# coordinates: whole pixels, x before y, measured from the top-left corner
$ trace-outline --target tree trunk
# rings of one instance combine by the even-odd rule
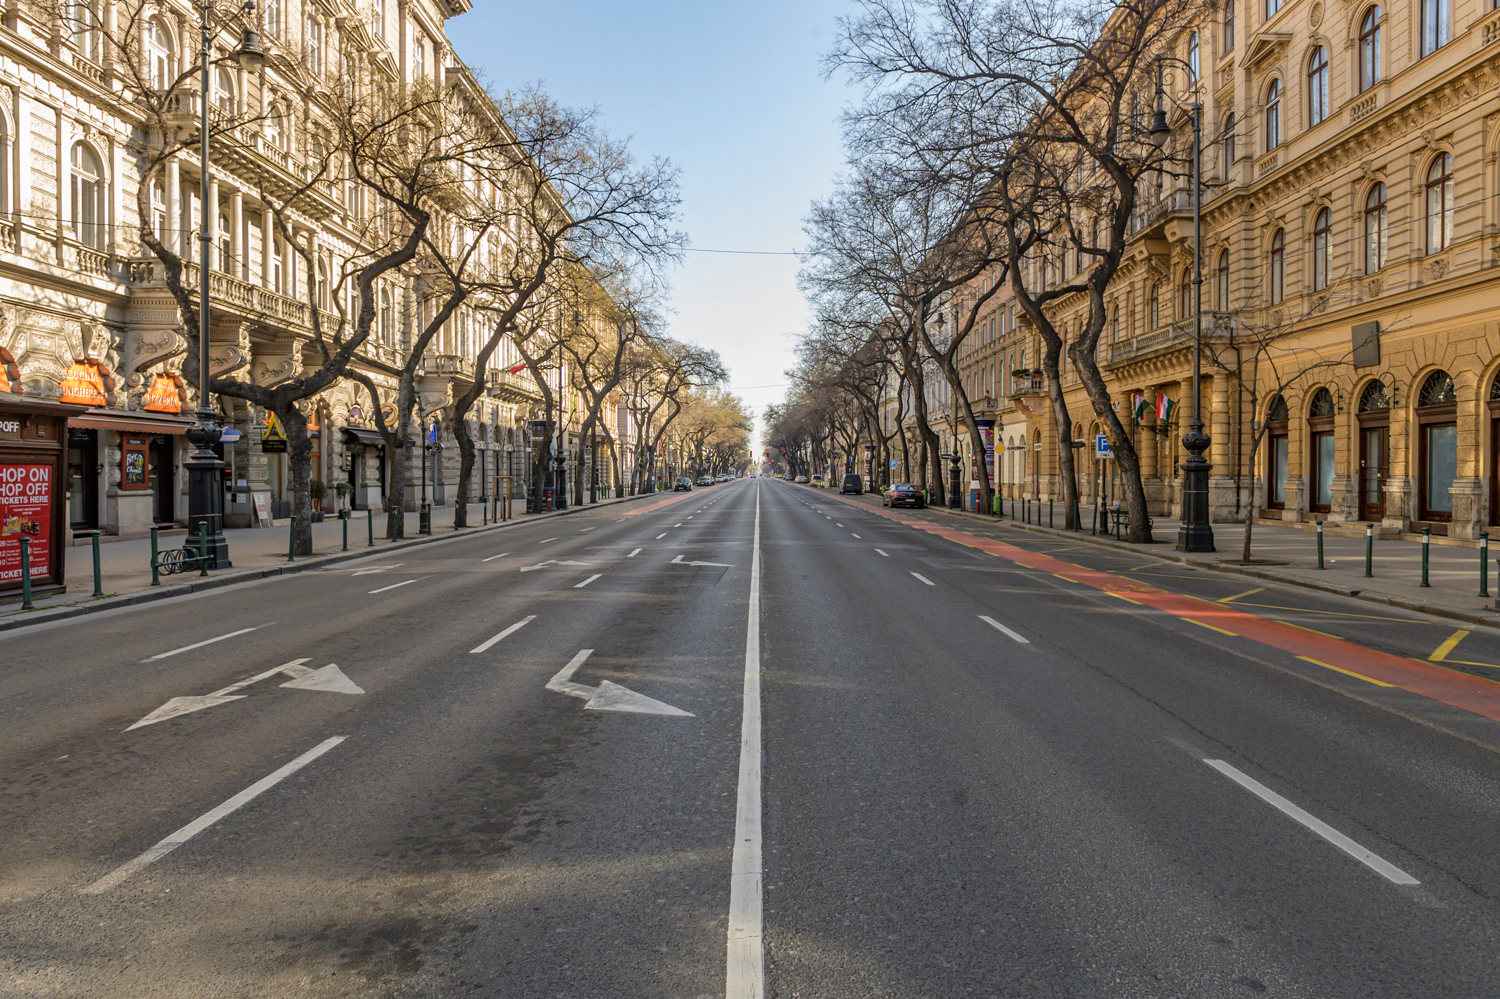
[[[1152,534],[1147,530],[1149,517],[1140,468],[1140,462],[1133,438],[1126,430],[1108,397],[1108,390],[1099,371],[1093,354],[1080,351],[1070,351],[1096,415],[1105,425],[1117,467],[1129,514],[1129,528],[1128,540],[1133,543],[1153,543]]]
[[[295,554],[305,556],[313,554],[311,515],[310,470],[311,446],[307,418],[291,400],[273,409],[286,432],[290,474],[292,479],[293,513],[296,521],[293,542]]]
[[[1061,341],[1054,343],[1049,342],[1044,358],[1043,366],[1047,378],[1049,398],[1052,406],[1057,435],[1058,469],[1062,481],[1065,512],[1065,527],[1072,528],[1074,504],[1078,494],[1072,440],[1072,428],[1071,417],[1067,410],[1060,381],[1060,367]]]
[[[467,502],[477,455],[477,450],[471,437],[466,419],[458,418],[452,421],[454,435],[460,451],[460,465],[455,502],[454,530],[467,527]]]

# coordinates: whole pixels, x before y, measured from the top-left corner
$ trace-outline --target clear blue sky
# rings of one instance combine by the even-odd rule
[[[836,115],[855,96],[837,80],[825,83],[819,73],[820,56],[830,47],[836,17],[848,11],[845,0],[762,0],[745,4],[580,2],[568,4],[481,3],[448,24],[449,34],[462,58],[500,89],[538,80],[566,104],[597,106],[614,133],[631,136],[638,155],[668,155],[682,170],[683,222],[696,248],[787,251],[804,248],[801,222],[812,199],[825,195],[842,160]],[[691,253],[672,275],[673,335],[718,350],[731,371],[731,388],[758,412],[781,398],[794,335],[805,328],[809,317],[795,284],[798,258]]]

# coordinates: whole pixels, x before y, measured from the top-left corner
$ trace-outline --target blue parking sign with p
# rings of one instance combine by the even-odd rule
[[[1108,459],[1112,457],[1112,449],[1109,441],[1106,435],[1101,433],[1096,436],[1096,456],[1101,459]]]

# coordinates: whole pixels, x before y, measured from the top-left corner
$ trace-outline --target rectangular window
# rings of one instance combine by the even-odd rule
[[[1313,435],[1313,446],[1315,465],[1314,504],[1326,510],[1331,507],[1332,483],[1334,474],[1335,438],[1333,432],[1322,432]]]
[[[1289,438],[1283,434],[1272,437],[1272,471],[1271,502],[1279,505],[1285,503],[1289,464]]]
[[[1450,8],[1450,0],[1422,0],[1421,51],[1423,56],[1429,55],[1449,42]]]
[[[1456,477],[1457,469],[1457,443],[1456,424],[1426,426],[1424,485],[1425,489],[1425,509],[1431,512],[1451,515],[1452,509],[1451,487]]]

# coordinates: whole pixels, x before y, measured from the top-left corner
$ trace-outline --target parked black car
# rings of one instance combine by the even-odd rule
[[[841,489],[841,494],[853,493],[857,495],[862,495],[863,491],[863,485],[861,476],[855,473],[847,473],[843,479]]]
[[[899,506],[908,506],[918,508],[925,508],[925,496],[922,490],[913,485],[907,484],[896,484],[889,487],[883,495],[882,500],[883,505],[894,507]]]
[[[686,476],[680,476],[675,479],[674,491],[692,491],[693,487],[692,480]]]

